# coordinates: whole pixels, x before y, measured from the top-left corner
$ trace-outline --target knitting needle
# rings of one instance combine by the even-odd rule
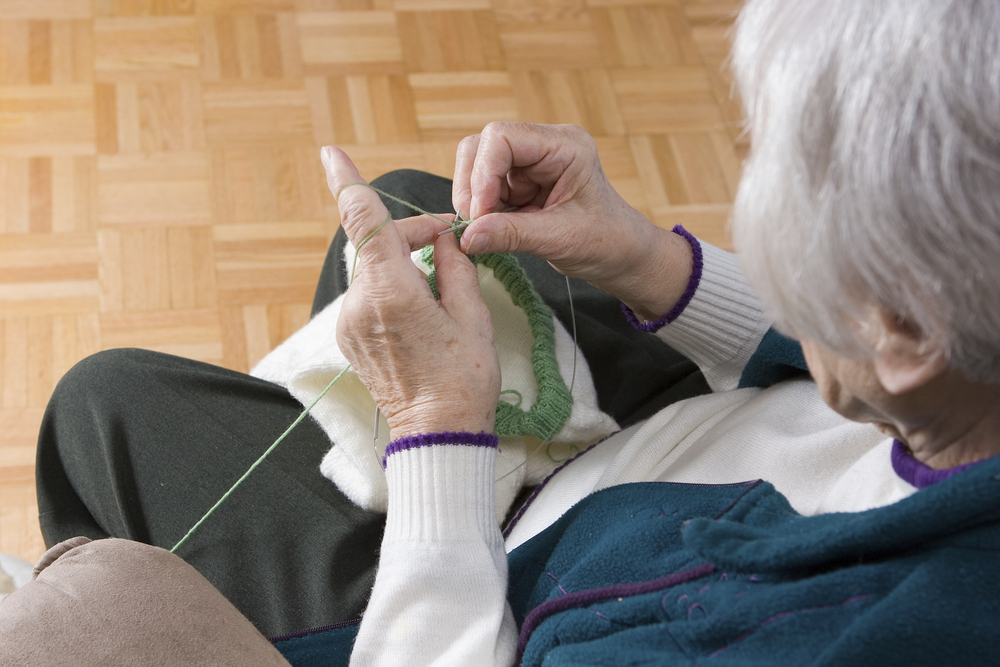
[[[454,233],[467,227],[468,227],[471,221],[463,221],[458,213],[456,214],[452,222],[453,226],[448,229],[438,233],[439,236],[445,234]]]
[[[462,223],[443,231],[439,232],[438,236],[457,232],[464,229],[470,225],[470,222],[462,222]]]
[[[441,235],[453,233],[464,229],[470,225],[473,221],[462,221],[461,217],[457,213],[452,223],[454,226],[448,229],[438,233],[439,237]],[[519,210],[519,207],[515,206],[511,206],[503,210],[504,213],[511,212]]]

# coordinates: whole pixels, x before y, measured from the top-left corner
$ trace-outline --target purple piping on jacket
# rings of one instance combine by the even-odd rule
[[[693,297],[699,285],[703,270],[703,255],[701,246],[697,239],[680,225],[673,226],[672,232],[685,238],[691,246],[693,254],[693,261],[692,272],[685,290],[681,297],[669,312],[658,320],[646,322],[641,322],[627,305],[622,302],[622,309],[629,322],[637,329],[647,332],[654,333],[664,326],[676,320],[683,312]]]
[[[898,440],[894,440],[891,455],[892,466],[897,475],[902,479],[918,489],[921,489],[948,478],[982,462],[980,461],[961,465],[946,469],[933,469],[914,458],[905,444]]]
[[[715,572],[716,568],[709,562],[695,567],[652,580],[630,584],[621,584],[577,592],[548,600],[532,610],[525,619],[520,632],[517,654],[517,663],[520,664],[524,651],[533,631],[546,619],[553,614],[573,608],[581,607],[612,599],[636,596],[669,588],[707,576]]]
[[[275,644],[291,640],[304,638],[311,635],[352,626],[359,626],[362,619],[360,618],[333,624],[305,630],[285,634],[274,637],[268,638],[269,643]]]
[[[389,456],[396,453],[408,450],[436,445],[455,445],[498,448],[499,437],[490,433],[482,432],[475,434],[463,431],[458,432],[444,432],[425,434],[421,434],[400,438],[389,443],[382,461],[382,466],[385,470]]]
[[[616,431],[603,438],[564,462],[552,471],[532,492],[522,505],[510,522],[502,532],[502,537],[506,540],[510,535],[514,528],[528,508],[534,501],[543,489],[554,476],[568,465],[596,447],[598,445],[621,431]]]
[[[720,519],[727,514],[752,491],[765,482],[759,479],[751,482],[745,492],[742,494],[723,510],[713,517],[716,520]],[[747,483],[741,483],[722,485],[716,485],[719,486],[736,486]]]

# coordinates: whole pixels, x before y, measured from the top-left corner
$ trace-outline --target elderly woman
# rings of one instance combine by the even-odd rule
[[[659,230],[617,197],[602,172],[592,140],[576,128],[496,124],[461,143],[453,193],[454,208],[473,221],[459,241],[428,216],[390,223],[380,197],[364,187],[345,153],[324,148],[323,158],[347,236],[359,251],[355,279],[343,299],[336,338],[392,427],[387,453],[388,513],[374,586],[362,622],[322,631],[328,656],[361,665],[660,664],[981,664],[990,662],[1000,610],[994,576],[1000,564],[1000,405],[1000,176],[1000,7],[989,2],[925,0],[850,2],[750,0],[738,22],[732,63],[746,107],[752,145],[734,210],[733,230],[741,261],[678,230]],[[620,299],[631,322],[697,362],[714,393],[677,402],[617,433],[559,469],[533,495],[504,536],[496,526],[494,420],[500,386],[492,323],[467,254],[528,252]],[[238,644],[283,663],[218,597],[192,593],[190,598],[228,621],[223,638],[198,634],[189,644]],[[813,379],[760,379],[768,357],[796,362],[795,350],[771,326],[799,340]],[[434,243],[439,301],[409,258],[411,249]],[[281,648],[293,664],[306,659],[287,646]]]
[[[389,453],[390,506],[378,577],[353,652],[355,664],[620,664],[631,663],[949,664],[989,662],[1000,610],[993,573],[1000,564],[1000,408],[1000,68],[1000,6],[985,2],[785,2],[751,1],[740,17],[732,62],[747,109],[752,146],[734,209],[733,230],[745,272],[779,329],[799,339],[823,401],[849,420],[871,423],[890,440],[854,464],[802,517],[770,483],[693,487],[670,484],[605,484],[607,476],[633,482],[679,478],[646,463],[684,408],[674,407],[672,420],[618,434],[553,477],[553,487],[585,465],[596,485],[579,472],[546,509],[528,506],[548,527],[504,558],[502,540],[492,521],[492,410],[498,388],[488,318],[475,296],[475,278],[451,237],[437,240],[442,305],[423,299],[417,281],[393,298],[386,286],[406,280],[408,248],[433,237],[419,226],[382,230],[362,251],[358,280],[348,293],[338,338],[387,415],[396,438]],[[465,253],[528,251],[620,298],[643,323],[701,362],[710,380],[718,370],[705,365],[719,336],[729,336],[725,352],[740,351],[738,336],[760,318],[720,253],[649,225],[609,189],[588,139],[572,129],[495,125],[460,146],[454,205],[475,220],[460,241]],[[360,241],[386,217],[373,193],[341,187],[359,178],[343,155],[331,150],[325,160],[350,239]],[[396,380],[424,365],[431,346],[410,351],[388,343],[384,331],[461,343],[453,355],[432,357],[448,378],[402,387]],[[764,420],[814,411],[809,394],[778,385],[741,401],[737,408]],[[738,458],[738,444],[717,433],[711,447]],[[678,317],[678,302],[693,286],[696,295]]]

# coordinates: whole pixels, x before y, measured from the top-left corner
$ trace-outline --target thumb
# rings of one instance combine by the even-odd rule
[[[561,243],[567,239],[567,231],[565,222],[551,211],[532,207],[512,212],[487,214],[476,219],[465,231],[461,239],[461,249],[467,254],[524,252],[544,257],[552,256]]]

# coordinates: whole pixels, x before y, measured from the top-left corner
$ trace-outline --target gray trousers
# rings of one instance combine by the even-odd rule
[[[59,383],[48,406],[39,437],[36,474],[41,530],[48,546],[75,536],[124,538],[170,549],[301,413],[303,407],[279,386],[219,367],[149,351],[126,349],[102,352],[79,363]],[[354,620],[363,613],[374,578],[385,515],[359,509],[318,472],[318,464],[331,444],[316,422],[306,418],[178,552],[268,637]],[[624,426],[642,420],[672,402],[710,391],[694,364],[651,335],[634,330],[622,316],[618,302],[584,282],[572,280],[579,345],[592,370],[600,406]],[[405,169],[376,179],[372,184],[433,212],[452,211],[450,180]],[[518,255],[538,291],[570,331],[572,326],[565,279],[541,259]],[[313,307],[314,315],[347,288],[342,256],[344,235],[338,232],[323,268]],[[412,212],[390,200],[387,205],[394,218],[408,217]]]

